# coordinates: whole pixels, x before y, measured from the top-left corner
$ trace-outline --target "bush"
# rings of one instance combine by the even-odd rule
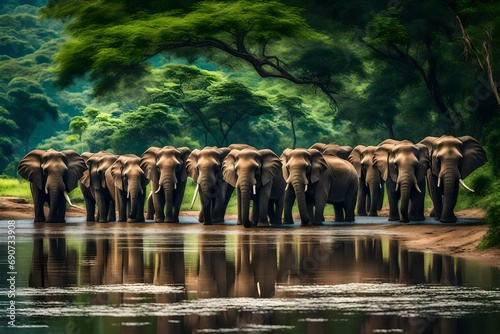
[[[478,246],[478,248],[488,248],[493,247],[500,248],[500,194],[496,200],[494,204],[493,204],[487,208],[484,220],[489,226],[488,230],[486,234],[481,242]]]

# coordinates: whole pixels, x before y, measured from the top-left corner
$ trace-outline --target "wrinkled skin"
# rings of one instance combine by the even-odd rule
[[[310,148],[311,149],[317,149],[320,153],[324,154],[333,155],[337,156],[345,160],[347,160],[353,149],[351,146],[343,146],[335,144],[314,143]]]
[[[95,203],[98,207],[97,221],[102,223],[116,220],[115,204],[113,200],[109,189],[106,184],[105,174],[108,169],[116,160],[119,156],[101,151],[93,154],[89,153],[83,153],[82,156],[87,158],[86,162],[88,169],[88,173],[85,173],[80,180],[81,185],[80,186],[86,202],[87,214],[87,221],[95,221]],[[88,196],[89,191],[91,196]]]
[[[457,221],[457,217],[454,213],[454,209],[457,201],[459,184],[468,188],[463,182],[466,177],[475,170],[487,162],[486,154],[483,148],[477,140],[470,136],[457,137],[449,136],[443,136],[441,137],[426,137],[420,143],[426,146],[429,150],[431,158],[431,164],[430,169],[427,174],[427,179],[429,190],[434,206],[431,214],[435,219],[445,223],[453,223]],[[468,191],[474,191],[469,188]]]
[[[54,223],[65,222],[66,206],[66,201],[69,200],[67,193],[73,190],[77,186],[78,182],[86,168],[84,160],[79,154],[72,150],[67,150],[59,152],[51,149],[47,151],[41,150],[33,150],[21,159],[18,168],[18,172],[20,176],[29,181],[34,204],[35,222],[45,222]],[[48,215],[46,218],[43,207],[45,203],[48,203],[49,209]]]
[[[373,165],[373,157],[377,146],[368,146],[358,145],[353,149],[348,158],[348,160],[355,168],[359,178],[358,186],[357,205],[357,215],[362,216],[378,216],[377,211],[382,208],[384,195],[384,180],[382,180],[380,173]]]
[[[154,221],[159,222],[174,223],[179,221],[179,216],[180,208],[184,195],[187,179],[186,161],[191,151],[189,148],[185,147],[176,148],[172,146],[166,146],[162,148],[151,147],[142,154],[141,161],[141,167],[145,172],[146,177],[151,181],[151,186],[154,211]]]
[[[145,173],[140,164],[141,160],[139,157],[133,154],[128,154],[119,157],[110,167],[105,173],[106,183],[118,211],[118,222],[145,222],[144,209],[146,187],[149,182],[145,175]]]
[[[394,221],[398,220],[402,222],[417,221],[421,221],[425,220],[424,214],[425,182],[425,177],[430,164],[428,150],[426,146],[421,144],[414,144],[409,141],[406,140],[388,144],[381,144],[375,152],[373,160],[375,167],[377,168],[386,184],[390,211],[389,216],[389,221]]]
[[[283,175],[287,184],[287,188],[285,196],[284,223],[293,224],[292,211],[293,204],[296,198],[298,206],[302,224],[308,226],[311,222],[316,225],[321,225],[324,220],[324,208],[327,203],[333,204],[335,212],[335,221],[354,221],[354,214],[358,185],[358,177],[355,169],[350,163],[334,155],[322,155],[317,149],[285,149],[281,157],[283,169]]]
[[[268,149],[259,150],[253,149],[248,149],[238,150],[234,149],[228,154],[224,160],[222,168],[223,176],[224,180],[237,189],[238,213],[238,224],[243,224],[246,228],[253,225],[262,226],[269,226],[269,222],[276,225],[281,223],[284,201],[285,182],[282,173],[282,168],[280,159],[275,153]],[[250,219],[249,215],[250,201],[253,201],[252,218]]]
[[[207,225],[224,222],[224,218],[228,203],[234,189],[235,188],[231,186],[223,179],[222,172],[222,164],[224,159],[231,150],[228,148],[206,147],[201,150],[197,149],[193,150],[187,160],[186,167],[189,175],[197,184],[197,188],[200,194],[201,208],[199,215],[199,222]]]

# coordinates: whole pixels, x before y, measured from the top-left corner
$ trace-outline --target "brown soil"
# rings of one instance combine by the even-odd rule
[[[400,240],[411,250],[420,250],[471,258],[486,263],[500,267],[500,248],[483,250],[475,248],[482,239],[487,230],[487,226],[479,224],[471,225],[454,225],[450,224],[420,225],[359,225],[349,225],[358,229],[364,229],[373,230],[376,235],[377,232],[394,234],[396,238]],[[33,205],[24,199],[15,197],[0,197],[0,220],[17,219],[33,219]],[[484,218],[484,212],[479,209],[470,209],[456,212],[457,217],[480,219]],[[80,217],[85,216],[85,209],[81,207],[72,207],[68,209],[67,216]],[[389,210],[385,207],[378,213],[382,216],[386,216]],[[183,215],[196,215],[199,213],[192,211],[184,211]],[[229,219],[236,219],[236,215],[225,215]],[[333,220],[333,217],[324,217],[328,220]],[[298,215],[293,218],[299,219]]]

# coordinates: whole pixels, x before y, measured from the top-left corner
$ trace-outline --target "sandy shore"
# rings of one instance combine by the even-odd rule
[[[388,224],[367,225],[353,224],[341,228],[351,228],[373,230],[374,234],[381,233],[391,233],[396,238],[405,244],[408,249],[433,252],[463,257],[471,258],[481,262],[500,267],[500,248],[483,250],[475,248],[482,239],[487,230],[487,226],[480,224],[472,224],[468,225],[458,224],[457,225],[436,223],[431,225],[427,224],[423,225]],[[33,206],[27,201],[23,199],[14,197],[0,197],[0,220],[17,219],[28,219],[33,218]],[[466,218],[481,219],[485,213],[478,209],[470,209],[457,212],[457,216],[461,218]],[[71,217],[85,217],[85,209],[81,207],[77,207],[68,209],[67,215]],[[197,215],[197,212],[183,212],[184,215]],[[380,212],[383,216],[388,212],[386,207]],[[226,217],[230,219],[235,219],[234,215]],[[327,221],[333,219],[333,217],[325,217]]]

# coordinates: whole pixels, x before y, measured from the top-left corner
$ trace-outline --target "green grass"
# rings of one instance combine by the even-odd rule
[[[30,201],[32,200],[32,197],[29,182],[22,179],[4,178],[0,178],[0,196],[11,196],[24,198]]]

